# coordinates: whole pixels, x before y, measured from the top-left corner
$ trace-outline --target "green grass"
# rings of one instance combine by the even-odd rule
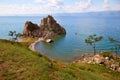
[[[120,80],[120,73],[112,71],[108,69],[103,66],[100,65],[86,64],[81,63],[67,64],[53,60],[51,60],[45,56],[37,52],[34,52],[28,49],[28,45],[25,44],[27,43],[13,43],[13,45],[10,41],[4,40],[0,40],[0,80]]]

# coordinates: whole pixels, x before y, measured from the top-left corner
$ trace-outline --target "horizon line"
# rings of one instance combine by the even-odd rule
[[[30,14],[10,14],[6,15],[8,14],[2,15],[0,15],[1,16],[37,16],[35,15],[39,16],[40,14],[40,16],[45,15],[50,15],[63,14],[79,14],[83,13],[81,14],[88,13],[96,13],[109,12],[120,12],[120,10],[111,10],[107,11],[97,11],[85,12],[72,12],[74,13],[69,12],[57,13],[51,13],[53,14],[49,13],[47,13],[41,14],[43,13]]]

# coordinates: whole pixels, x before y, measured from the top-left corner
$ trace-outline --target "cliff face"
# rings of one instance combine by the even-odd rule
[[[65,29],[58,24],[52,16],[48,15],[48,17],[42,19],[41,22],[40,26],[40,30],[42,34],[42,37],[47,38],[52,38],[58,35],[62,35],[66,34],[66,33]]]
[[[41,37],[45,39],[50,39],[48,38],[52,39],[58,35],[62,35],[66,34],[66,32],[64,28],[58,24],[54,18],[52,16],[48,15],[47,17],[42,19],[41,22],[40,26],[38,26],[38,25],[33,23],[29,21],[26,22],[25,25],[23,32],[23,35],[27,37]]]
[[[31,21],[27,21],[25,24],[23,32],[24,37],[40,37],[40,27],[36,24],[32,23]]]

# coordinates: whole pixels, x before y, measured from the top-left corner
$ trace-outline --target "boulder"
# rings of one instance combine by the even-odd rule
[[[44,41],[44,38],[39,38],[38,41]]]
[[[109,60],[109,57],[105,57],[105,60]]]
[[[120,67],[116,70],[119,72],[120,72]]]
[[[98,64],[100,64],[104,62],[103,60],[104,58],[100,55],[98,54],[93,57],[93,61]]]
[[[53,40],[51,39],[47,39],[46,42],[49,43],[53,42]]]

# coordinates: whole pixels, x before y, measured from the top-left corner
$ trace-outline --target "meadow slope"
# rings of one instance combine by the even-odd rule
[[[26,44],[27,43],[13,43],[9,41],[0,39],[0,80],[120,80],[120,73],[112,71],[109,69],[108,69],[101,65],[91,64],[86,64],[80,63],[82,64],[72,63],[64,63],[54,60],[52,60],[45,56],[37,52],[34,52],[30,50]]]

